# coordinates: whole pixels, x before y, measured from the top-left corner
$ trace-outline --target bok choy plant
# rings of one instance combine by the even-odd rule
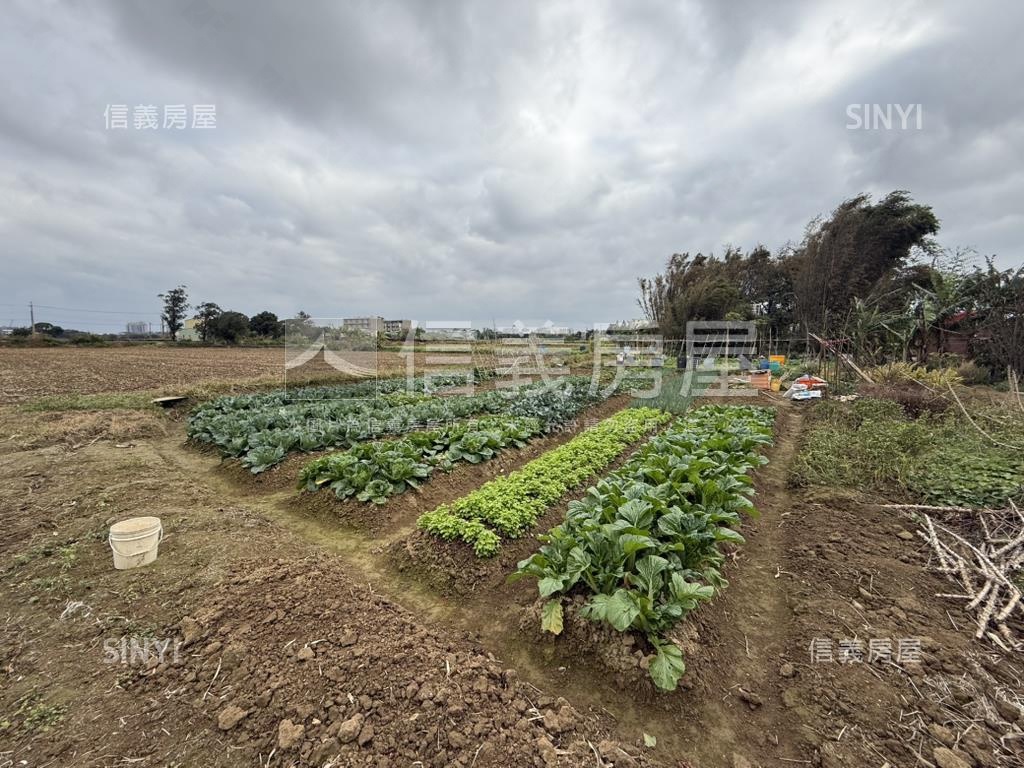
[[[638,451],[623,467],[589,489],[581,500],[570,502],[565,521],[542,537],[541,550],[519,564],[511,578],[536,577],[540,596],[549,599],[542,612],[542,628],[559,634],[563,624],[561,595],[590,595],[581,613],[588,619],[606,622],[619,631],[637,631],[649,641],[656,654],[649,671],[657,688],[673,690],[686,669],[680,649],[664,635],[699,604],[727,585],[721,571],[724,556],[719,545],[744,543],[737,529],[744,513],[753,515],[751,469],[767,461],[758,451],[771,440],[773,410],[746,406],[705,406],[677,422]]]

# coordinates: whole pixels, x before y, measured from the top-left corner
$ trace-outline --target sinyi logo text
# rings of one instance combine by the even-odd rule
[[[894,128],[901,130],[915,129],[919,130],[923,128],[923,112],[921,104],[879,104],[848,104],[846,110],[848,121],[845,127],[850,130],[890,130]]]

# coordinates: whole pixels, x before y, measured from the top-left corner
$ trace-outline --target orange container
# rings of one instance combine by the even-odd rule
[[[786,355],[769,355],[769,362],[776,362],[780,364],[780,365],[784,365],[786,361]]]
[[[751,384],[753,388],[762,389],[770,389],[772,377],[770,371],[751,371]]]

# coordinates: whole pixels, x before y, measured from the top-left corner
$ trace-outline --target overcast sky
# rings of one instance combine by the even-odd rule
[[[408,0],[97,2],[4,1],[0,38],[0,248],[0,324],[27,324],[27,302],[77,311],[39,310],[37,320],[116,331],[130,318],[157,321],[159,292],[184,282],[194,302],[209,300],[251,314],[266,308],[286,317],[300,309],[324,317],[371,314],[418,319],[543,320],[579,325],[638,316],[635,277],[657,272],[671,252],[781,246],[800,239],[807,221],[857,193],[907,189],[941,218],[940,243],[996,254],[1003,267],[1020,264],[1024,200],[1024,4],[1008,2],[660,2]],[[850,130],[849,104],[921,104],[904,131],[894,110],[894,129]],[[216,128],[192,128],[195,104],[216,106]],[[164,105],[187,105],[186,128],[165,127]],[[158,129],[134,128],[136,106],[155,106]],[[108,104],[128,106],[128,129],[108,128]]]

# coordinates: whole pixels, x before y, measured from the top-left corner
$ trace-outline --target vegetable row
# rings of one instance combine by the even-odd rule
[[[544,543],[537,553],[521,562],[511,578],[536,577],[540,596],[551,599],[542,608],[542,627],[557,634],[564,624],[562,596],[580,594],[589,597],[581,612],[587,619],[606,622],[619,631],[637,631],[645,636],[657,653],[649,668],[656,687],[673,690],[685,669],[681,651],[664,634],[699,604],[727,585],[720,571],[724,559],[721,544],[742,544],[743,538],[737,530],[743,513],[753,514],[751,469],[767,461],[759,452],[770,441],[774,414],[771,409],[746,406],[705,406],[682,418],[646,444],[624,466],[589,489],[582,500],[571,502],[564,522],[540,538]]]
[[[444,540],[460,540],[470,545],[478,557],[490,557],[497,553],[503,538],[517,538],[532,528],[548,507],[570,490],[607,467],[630,446],[654,429],[670,420],[670,415],[656,409],[628,408],[617,413],[529,463],[517,471],[490,481],[466,496],[422,515],[418,521],[419,528]]]
[[[410,377],[394,377],[364,380],[333,385],[292,387],[252,394],[219,397],[204,403],[197,408],[195,413],[261,411],[274,410],[282,406],[322,403],[345,399],[373,398],[395,394],[428,394],[451,387],[481,382],[495,377],[494,370],[476,369],[440,375]]]
[[[310,492],[330,487],[341,500],[355,496],[358,500],[383,503],[390,497],[419,486],[438,468],[448,472],[457,462],[479,463],[490,460],[506,447],[524,447],[530,439],[557,426],[565,424],[602,396],[582,385],[587,380],[574,380],[554,388],[527,389],[507,403],[506,415],[474,419],[410,433],[403,437],[387,441],[360,443],[349,450],[317,458],[304,467],[299,478],[299,488]]]
[[[506,413],[510,415],[537,417],[545,424],[559,422],[567,413],[575,413],[600,397],[591,391],[589,379],[573,376],[551,387],[542,384],[528,385],[516,390],[494,390],[471,395],[440,397],[407,392],[395,392],[367,399],[349,395],[332,399],[305,399],[294,393],[287,399],[280,393],[252,396],[242,402],[223,403],[224,398],[199,407],[190,417],[187,429],[189,438],[217,446],[225,456],[238,458],[256,474],[278,464],[291,451],[313,451],[331,448],[346,448],[385,436],[404,434],[430,424],[442,424],[483,414]],[[315,388],[322,394],[325,388]]]
[[[467,374],[487,378],[478,372],[437,377],[399,378],[329,387],[298,388],[253,395],[218,398],[199,406],[188,419],[187,434],[192,440],[217,446],[225,457],[237,458],[255,474],[280,463],[290,452],[348,448],[366,442],[482,415],[493,414],[538,418],[545,430],[568,420],[583,408],[608,396],[587,377],[566,377],[554,383],[529,384],[515,389],[495,390],[468,395],[442,397],[431,394],[433,390],[465,382]],[[619,391],[638,384],[629,378],[618,383]]]
[[[355,496],[358,500],[384,503],[388,498],[411,488],[418,488],[437,468],[447,472],[458,462],[479,463],[493,458],[499,450],[508,446],[523,447],[529,439],[543,431],[542,421],[536,417],[513,416],[490,416],[479,419],[443,426],[436,429],[413,432],[400,439],[359,444],[347,451],[322,456],[306,465],[300,474],[299,487],[307,491],[315,491],[327,487],[334,491],[339,500]]]

